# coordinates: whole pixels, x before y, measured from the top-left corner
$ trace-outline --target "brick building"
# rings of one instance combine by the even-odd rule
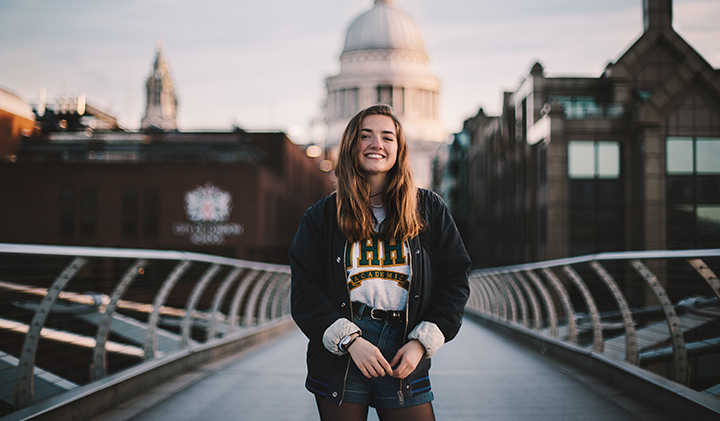
[[[606,251],[681,249],[720,247],[720,71],[707,63],[672,27],[672,0],[643,0],[645,33],[614,63],[610,63],[599,77],[546,77],[542,66],[537,62],[514,92],[505,92],[501,116],[487,118],[483,113],[465,122],[464,130],[470,139],[468,158],[468,231],[464,232],[475,266],[487,267],[567,257]]]
[[[287,262],[287,250],[306,208],[331,191],[332,185],[327,175],[318,170],[314,161],[282,133],[249,133],[238,129],[232,132],[55,132],[24,140],[13,162],[0,162],[0,195],[6,205],[0,208],[0,242],[134,248],[187,250],[244,259],[282,263]]]

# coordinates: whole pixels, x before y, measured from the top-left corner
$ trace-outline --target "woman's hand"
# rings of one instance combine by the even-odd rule
[[[415,369],[425,353],[425,348],[417,339],[412,339],[401,348],[400,348],[391,362],[391,366],[396,367],[391,374],[394,377],[403,379],[410,375]]]
[[[392,375],[393,371],[390,365],[377,347],[362,337],[358,337],[350,346],[348,349],[351,357],[364,376],[369,378],[388,375]]]

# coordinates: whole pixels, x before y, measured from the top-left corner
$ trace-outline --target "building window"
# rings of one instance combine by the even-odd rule
[[[358,88],[352,88],[348,89],[340,89],[334,92],[334,96],[336,115],[343,117],[352,116],[359,111],[359,101]]]
[[[384,104],[392,106],[393,104],[393,86],[385,86],[381,85],[377,87],[377,103]]]
[[[693,141],[692,137],[669,137],[666,142],[666,170],[668,175],[689,175],[694,172]]]
[[[620,251],[624,249],[624,216],[623,186],[620,177],[620,150],[618,142],[604,141],[569,141],[568,146],[568,164],[570,215],[570,255],[580,255],[608,251]]]
[[[122,195],[121,212],[121,223],[122,237],[128,239],[137,238],[138,228],[138,193],[136,188],[125,188]]]
[[[83,238],[92,238],[95,236],[96,226],[96,192],[94,188],[88,187],[81,190],[80,207],[80,233]]]
[[[393,106],[394,110],[397,115],[403,115],[405,111],[405,92],[403,87],[395,87],[393,94]]]
[[[720,174],[720,138],[696,138],[696,156],[695,161],[697,174]]]
[[[359,110],[359,92],[358,88],[353,88],[351,89],[347,89],[345,95],[345,110],[346,116],[354,116]]]
[[[720,138],[700,137],[667,137],[666,142],[666,166],[667,230],[668,249],[716,248],[720,246]]]
[[[620,150],[619,143],[610,141],[568,141],[568,176],[572,179],[618,179],[620,175]]]
[[[60,196],[60,203],[59,207],[60,213],[60,233],[61,237],[70,238],[74,237],[75,233],[75,192],[72,188],[61,189]]]
[[[666,169],[668,175],[689,175],[694,174],[703,175],[716,175],[720,174],[720,138],[696,137],[668,137],[666,143]]]
[[[143,224],[143,234],[145,238],[152,239],[157,239],[159,235],[160,216],[159,201],[159,193],[157,188],[145,189],[143,203],[144,207]]]
[[[584,119],[590,117],[597,118],[599,117],[613,119],[620,117],[624,111],[622,104],[611,103],[607,104],[599,104],[593,96],[574,96],[550,95],[548,98],[548,103],[558,103],[563,106],[565,118],[569,120]]]

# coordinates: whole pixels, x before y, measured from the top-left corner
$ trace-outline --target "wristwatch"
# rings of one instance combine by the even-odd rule
[[[356,334],[353,333],[342,338],[339,343],[339,348],[344,351],[346,351],[350,346],[360,335],[359,332],[356,336],[352,336]]]

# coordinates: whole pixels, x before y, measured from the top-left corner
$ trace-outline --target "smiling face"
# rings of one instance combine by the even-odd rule
[[[397,137],[395,124],[392,118],[388,116],[375,114],[367,116],[361,121],[361,129],[359,145],[359,166],[367,178],[374,178],[378,176],[385,177],[395,164],[397,159],[398,147]]]

